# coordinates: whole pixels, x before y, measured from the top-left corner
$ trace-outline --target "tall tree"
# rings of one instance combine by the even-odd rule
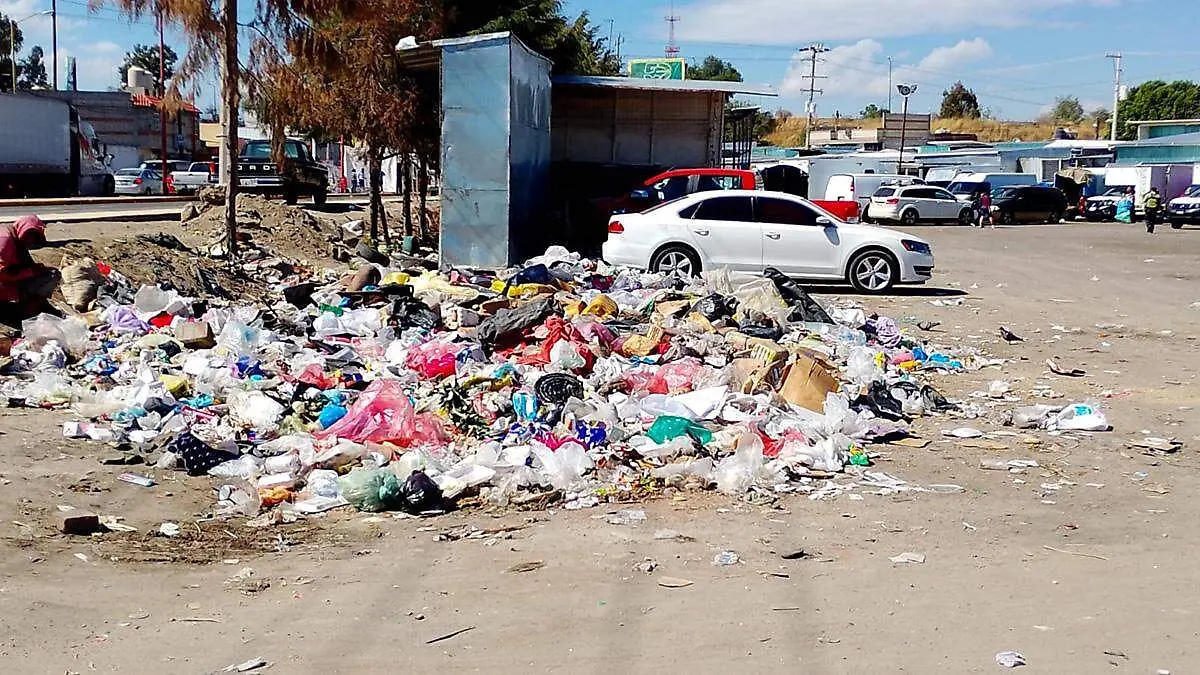
[[[1189,81],[1177,81],[1169,83],[1159,80],[1146,82],[1129,90],[1127,98],[1120,102],[1118,110],[1118,137],[1122,140],[1131,140],[1136,137],[1136,127],[1125,123],[1131,120],[1157,120],[1192,119],[1200,117],[1200,84]]]
[[[1051,116],[1054,122],[1072,124],[1077,124],[1084,120],[1085,113],[1083,107],[1077,97],[1071,96],[1064,96],[1056,99],[1055,104],[1051,112]]]
[[[136,66],[149,72],[154,80],[156,91],[164,91],[163,82],[159,80],[159,56],[158,47],[140,44],[135,44],[131,51],[126,52],[123,60],[118,69],[119,79],[119,86],[126,86],[128,71],[132,66]],[[169,46],[164,46],[163,59],[164,80],[169,80],[173,77],[178,57],[175,51]]]
[[[564,15],[562,0],[495,0],[491,2],[480,2],[476,0],[444,0],[440,3],[442,8],[441,35],[456,36],[501,31],[510,31],[517,35],[528,47],[553,60],[555,74],[606,75],[618,75],[621,66],[606,39],[600,37],[599,27],[591,22],[589,14],[585,11],[573,20]]]
[[[18,68],[19,77],[18,84],[18,90],[27,91],[37,89],[47,89],[49,85],[48,77],[43,58],[45,54],[40,46],[36,45],[31,48],[29,55],[19,63]]]
[[[943,118],[970,118],[977,119],[981,117],[981,111],[978,100],[974,92],[964,86],[962,82],[958,81],[949,89],[944,91],[939,116]]]
[[[743,82],[743,77],[739,70],[730,63],[714,55],[708,55],[698,65],[694,60],[687,70],[686,78],[692,80]]]
[[[882,117],[886,111],[876,104],[873,103],[868,105],[861,111],[860,116],[864,119],[877,119]]]
[[[12,79],[14,65],[18,67],[19,74],[19,64],[12,64],[10,57],[12,51],[20,51],[24,38],[18,25],[13,25],[12,19],[0,13],[0,91],[6,92],[12,90]],[[10,44],[10,35],[13,39]]]

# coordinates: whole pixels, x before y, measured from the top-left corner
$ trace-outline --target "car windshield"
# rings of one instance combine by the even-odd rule
[[[998,199],[1015,197],[1019,190],[1018,188],[1006,187],[1008,188],[1000,188],[993,191],[992,197]]]
[[[1193,185],[1181,196],[1190,197],[1200,197],[1200,185]]]
[[[975,182],[957,181],[950,184],[947,189],[953,194],[960,195],[972,194],[978,190],[982,184]]]
[[[246,144],[241,156],[251,159],[269,159],[271,154],[270,149],[270,144],[265,141],[254,141]]]
[[[1122,196],[1127,192],[1128,188],[1126,187],[1110,187],[1104,194],[1103,196]]]
[[[125,169],[122,169],[117,172],[116,175],[125,176],[134,176],[136,177],[141,175],[143,169],[137,168],[129,168]]]

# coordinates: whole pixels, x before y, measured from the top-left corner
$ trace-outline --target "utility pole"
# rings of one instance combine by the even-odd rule
[[[157,8],[157,25],[159,36],[158,54],[159,66],[157,94],[159,98],[160,132],[161,187],[163,196],[167,194],[168,167],[167,160],[167,117],[165,103],[165,83],[163,17],[161,3]]]
[[[1118,107],[1120,102],[1122,67],[1122,52],[1110,52],[1105,55],[1106,58],[1113,59],[1115,76],[1114,83],[1114,93],[1111,126],[1111,131],[1110,140],[1117,141],[1118,125]]]
[[[819,54],[829,51],[824,45],[814,44],[800,50],[809,52],[810,68],[810,75],[801,77],[809,80],[808,99],[806,106],[807,119],[806,134],[806,147],[812,149],[812,132],[815,116],[815,95],[824,91],[816,88],[817,79],[825,79],[825,76],[817,76],[816,69]]]
[[[52,84],[53,90],[58,91],[58,61],[57,38],[57,0],[52,0],[51,16],[52,24],[52,67],[53,71]]]
[[[892,95],[893,85],[893,60],[891,56],[887,56],[888,66],[888,93],[887,112],[891,114],[893,101]]]

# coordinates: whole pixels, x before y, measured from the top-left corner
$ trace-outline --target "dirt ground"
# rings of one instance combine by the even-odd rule
[[[936,284],[864,303],[903,322],[941,321],[939,341],[983,346],[1009,364],[936,381],[954,399],[1002,378],[1028,404],[1040,385],[1062,395],[1049,404],[1092,398],[1107,409],[1112,433],[1055,435],[1000,427],[1000,413],[1018,404],[992,401],[993,412],[979,420],[924,419],[915,428],[931,442],[925,449],[887,446],[874,468],[919,486],[954,484],[963,491],[844,495],[822,501],[787,495],[772,505],[751,505],[714,494],[689,493],[643,505],[648,520],[634,525],[609,524],[605,510],[457,514],[422,521],[342,512],[290,526],[254,530],[201,520],[210,502],[208,482],[155,473],[162,485],[146,489],[114,480],[123,467],[102,465],[104,446],[61,440],[57,426],[66,413],[0,410],[0,668],[5,672],[210,672],[260,656],[277,672],[640,672],[969,673],[998,671],[995,654],[1011,649],[1025,654],[1028,673],[1192,673],[1200,662],[1195,552],[1200,544],[1198,368],[1200,229],[1144,234],[1138,226],[1081,224],[996,229],[920,228],[937,255]],[[139,532],[72,538],[54,532],[58,504],[121,517]],[[1125,445],[1148,434],[1183,441],[1178,454],[1152,457]],[[1035,459],[1041,467],[1016,473],[980,469],[983,458]],[[983,440],[951,441],[940,432],[967,424],[989,432]],[[1078,379],[1053,376],[1044,363],[1050,357],[1088,374]],[[185,534],[171,540],[150,536],[165,519],[179,522]],[[712,556],[734,550],[742,563],[716,568]],[[998,341],[1000,324],[1027,340],[1014,346]],[[888,558],[907,552],[922,554],[925,563],[896,564]],[[109,235],[81,227],[62,236]],[[670,577],[692,583],[671,589]],[[657,538],[663,528],[683,536]]]

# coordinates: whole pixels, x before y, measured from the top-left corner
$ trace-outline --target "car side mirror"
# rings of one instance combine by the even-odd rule
[[[815,221],[816,224],[827,228],[836,226],[833,220],[826,216],[818,216]]]
[[[635,189],[630,192],[630,198],[634,200],[647,200],[651,199],[649,191],[645,189]]]

